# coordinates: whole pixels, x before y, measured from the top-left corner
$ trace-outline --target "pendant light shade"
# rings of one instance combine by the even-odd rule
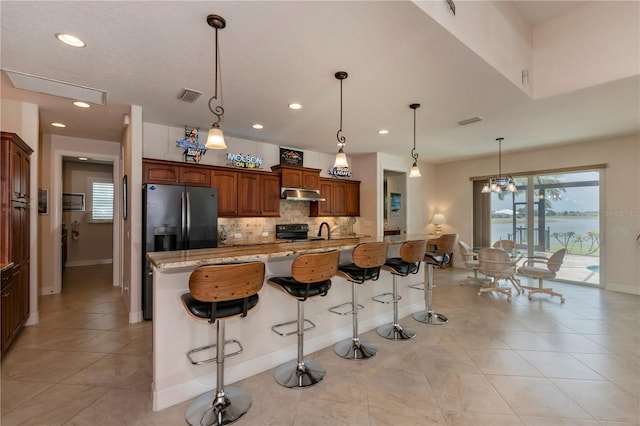
[[[499,172],[498,176],[494,176],[485,183],[480,193],[492,193],[490,192],[499,193],[505,191],[512,192],[512,193],[517,191],[517,187],[515,183],[515,179],[511,176],[502,177],[501,172],[501,144],[504,138],[495,138],[499,143]]]
[[[212,106],[212,102],[218,99],[218,84],[219,54],[218,30],[226,27],[226,20],[220,16],[212,14],[207,16],[207,22],[211,27],[215,29],[215,67],[214,94],[209,100],[208,106],[211,112],[216,116],[216,120],[212,125],[211,129],[209,129],[207,140],[205,144],[206,148],[211,149],[226,149],[227,147],[224,140],[224,136],[222,130],[219,125],[221,119],[224,113],[224,108],[220,105]]]
[[[344,168],[349,167],[346,155],[343,149],[346,142],[346,138],[341,135],[342,131],[342,84],[343,80],[347,78],[348,74],[344,71],[340,71],[335,73],[335,78],[340,80],[340,125],[339,129],[336,134],[338,142],[339,149],[336,156],[333,168]]]
[[[413,103],[408,106],[413,109],[414,115],[414,124],[413,147],[411,151],[411,155],[414,160],[413,164],[410,170],[409,177],[414,178],[421,177],[420,169],[417,164],[417,161],[419,156],[416,150],[416,109],[420,107],[420,104]]]

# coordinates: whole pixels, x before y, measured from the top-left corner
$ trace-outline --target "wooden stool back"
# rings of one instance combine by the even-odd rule
[[[189,288],[190,292],[195,299],[205,302],[221,302],[240,299],[249,297],[257,293],[262,287],[264,281],[265,269],[265,264],[262,262],[251,262],[247,263],[210,265],[203,266],[193,271],[189,279]]]
[[[335,276],[337,272],[340,252],[336,250],[328,252],[304,254],[297,257],[293,262],[291,269],[292,275],[295,280],[301,283],[313,283],[328,280]]]

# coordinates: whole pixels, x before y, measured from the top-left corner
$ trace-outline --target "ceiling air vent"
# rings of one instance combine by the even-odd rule
[[[478,116],[459,121],[456,123],[462,126],[474,123],[479,122],[483,120],[483,118],[479,116]]]
[[[185,102],[192,103],[196,101],[200,96],[202,92],[187,88],[183,88],[179,95],[178,94],[178,99]]]

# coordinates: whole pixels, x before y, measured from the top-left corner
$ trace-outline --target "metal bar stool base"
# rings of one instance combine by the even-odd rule
[[[276,382],[285,387],[290,388],[304,388],[315,384],[321,381],[326,376],[326,369],[318,362],[311,360],[303,360],[303,364],[301,367],[296,360],[291,360],[277,367],[274,375]]]
[[[415,333],[413,329],[403,326],[399,324],[384,324],[386,325],[379,326],[376,331],[378,335],[384,338],[392,340],[406,340],[415,337]]]
[[[426,311],[421,311],[416,313],[412,315],[415,320],[426,324],[433,325],[440,325],[444,324],[448,322],[448,318],[444,315],[433,312],[429,312],[425,310]]]
[[[217,397],[217,390],[212,390],[202,394],[195,399],[187,409],[185,415],[185,420],[192,426],[218,426],[230,424],[240,419],[243,415],[247,413],[252,403],[252,399],[249,393],[237,387],[226,387],[224,390],[224,402],[219,404],[215,404]]]
[[[334,352],[339,356],[346,359],[355,360],[366,359],[375,356],[377,352],[377,347],[374,345],[367,342],[359,341],[355,341],[352,337],[339,342],[334,345]]]

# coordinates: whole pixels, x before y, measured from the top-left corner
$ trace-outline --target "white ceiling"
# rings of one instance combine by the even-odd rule
[[[503,152],[639,132],[638,78],[626,79],[544,99],[532,100],[412,3],[396,1],[320,2],[175,1],[157,2],[119,1],[57,2],[3,1],[1,10],[1,67],[107,91],[107,105],[78,110],[67,99],[15,89],[2,72],[2,97],[39,104],[43,132],[84,138],[120,141],[123,119],[131,104],[143,107],[143,121],[179,127],[199,126],[203,134],[214,120],[206,105],[214,86],[214,30],[205,23],[208,13],[224,16],[228,26],[220,32],[221,80],[225,114],[221,125],[226,135],[323,152],[335,152],[339,117],[340,85],[333,73],[344,69],[350,75],[343,83],[343,134],[347,139],[346,152],[384,152],[408,157],[413,143],[413,113],[408,104],[422,103],[417,112],[417,150],[424,161],[438,162],[497,152],[495,137],[504,137]],[[526,1],[515,3],[525,19],[535,25],[586,2]],[[58,42],[53,34],[61,32],[76,34],[88,44],[84,49],[73,49]],[[177,96],[184,87],[205,92],[193,105],[179,101]],[[484,117],[483,122],[461,127],[455,122],[475,116]],[[304,105],[298,112],[286,108],[293,100]],[[68,124],[64,130],[49,126],[53,120]],[[261,131],[250,128],[257,121],[265,126]],[[383,136],[376,133],[382,127],[391,132]]]

